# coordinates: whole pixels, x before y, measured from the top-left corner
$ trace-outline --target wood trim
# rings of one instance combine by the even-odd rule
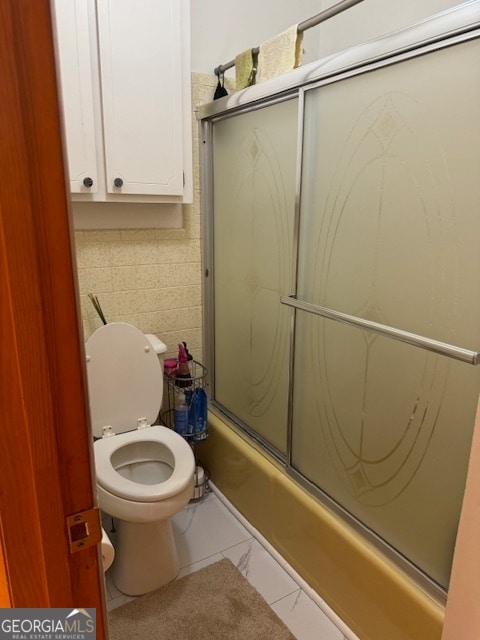
[[[10,608],[12,605],[10,594],[9,583],[7,574],[7,570],[4,551],[3,530],[2,524],[1,513],[0,514],[0,608]]]
[[[48,440],[51,430],[47,421],[51,421],[50,409],[46,404],[50,395],[45,387],[46,377],[43,362],[35,363],[31,371],[35,378],[30,374],[24,382],[17,345],[22,341],[22,333],[28,330],[28,321],[39,322],[38,313],[26,313],[23,318],[16,312],[10,284],[7,278],[10,267],[4,231],[5,206],[2,193],[0,246],[3,263],[0,269],[1,335],[2,355],[0,359],[3,384],[0,388],[0,404],[5,422],[2,437],[2,446],[0,450],[2,498],[1,504],[3,531],[3,540],[11,597],[14,606],[31,606],[32,602],[42,602],[37,606],[49,606],[49,597],[43,564],[42,526],[38,510],[36,474],[44,470],[39,488],[45,487],[50,493],[49,500],[50,508],[45,518],[46,526],[43,531],[54,536],[53,542],[58,545],[59,521],[62,515],[58,511],[60,503],[58,491],[47,476],[48,458],[56,459]],[[69,591],[68,564],[58,553],[57,560],[52,567],[60,578],[58,585],[64,591]],[[43,443],[36,439],[40,449],[37,454],[35,443],[30,442],[29,424],[36,425]],[[42,359],[43,355],[35,349],[32,357]],[[38,399],[37,417],[33,406]],[[28,279],[29,269],[25,267],[25,274]],[[20,288],[26,281],[17,281]],[[19,256],[23,255],[22,247],[19,247]],[[60,579],[67,574],[66,581]],[[51,513],[56,506],[57,513]]]
[[[95,607],[97,611],[97,638],[105,637],[105,612],[100,554],[98,545],[71,555],[69,551],[65,516],[95,506],[91,439],[87,412],[83,343],[78,319],[76,283],[71,242],[71,229],[65,185],[64,164],[49,0],[26,2],[3,0],[0,4],[0,57],[3,69],[0,85],[0,173],[3,179],[0,194],[0,369],[1,373],[0,408],[4,423],[0,453],[1,508],[5,558],[12,604],[17,607]]]

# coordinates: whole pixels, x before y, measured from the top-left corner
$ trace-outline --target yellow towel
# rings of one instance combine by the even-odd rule
[[[256,69],[256,60],[257,56],[253,54],[252,49],[249,49],[235,56],[235,59],[236,91],[247,87],[255,83]]]
[[[262,44],[260,48],[258,59],[258,81],[262,82],[299,66],[302,58],[302,50],[303,32],[298,33],[297,24],[293,26]]]

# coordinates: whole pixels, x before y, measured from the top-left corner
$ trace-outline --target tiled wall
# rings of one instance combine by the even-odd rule
[[[195,114],[195,107],[212,99],[216,82],[216,77],[202,74],[192,74],[194,194],[194,203],[183,207],[183,229],[113,230],[75,231],[75,241],[84,333],[85,339],[102,324],[87,296],[89,292],[97,294],[107,321],[121,321],[133,324],[144,332],[157,334],[167,345],[169,353],[174,354],[179,341],[185,340],[194,358],[202,361],[201,241],[200,232],[200,197],[198,125]]]

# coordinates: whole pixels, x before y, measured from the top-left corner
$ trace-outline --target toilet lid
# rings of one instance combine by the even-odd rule
[[[142,332],[134,326],[124,323],[108,323],[95,331],[86,343],[87,374],[90,407],[93,435],[101,438],[103,426],[111,426],[116,434],[137,428],[137,419],[145,418],[150,425],[157,417],[161,406],[163,387],[162,369],[157,355],[150,342]]]

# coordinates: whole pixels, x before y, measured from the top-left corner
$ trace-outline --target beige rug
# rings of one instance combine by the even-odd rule
[[[156,591],[139,598],[110,612],[109,617],[110,640],[144,639],[149,640],[296,640],[292,634],[259,594],[228,559],[224,559],[169,584]]]

